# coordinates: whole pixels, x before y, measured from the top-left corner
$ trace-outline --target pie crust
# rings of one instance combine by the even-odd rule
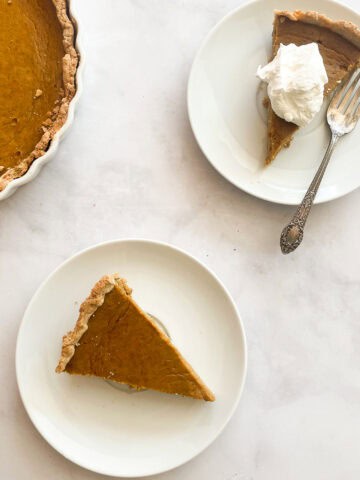
[[[78,319],[73,330],[67,333],[63,338],[61,354],[56,370],[57,374],[65,371],[71,374],[92,375],[126,384],[138,390],[148,388],[167,393],[178,394],[213,402],[216,398],[197,374],[151,317],[140,308],[132,298],[132,291],[128,286],[126,281],[117,274],[104,276],[96,283],[87,299],[81,305]],[[85,339],[81,338],[88,331]],[[89,324],[91,318],[93,323]]]
[[[87,299],[80,306],[79,316],[74,329],[66,334],[63,338],[61,356],[56,371],[58,373],[65,371],[66,366],[73,356],[75,352],[75,348],[80,339],[88,328],[88,322],[90,318],[94,313],[104,302],[105,297],[107,293],[111,292],[116,284],[119,285],[130,295],[132,290],[127,285],[126,281],[118,276],[118,274],[103,276],[95,285]]]
[[[16,165],[9,168],[1,175],[1,171],[5,168],[0,165],[0,192],[13,180],[25,174],[35,160],[43,155],[48,148],[51,141],[64,124],[67,118],[70,103],[76,92],[76,82],[75,78],[79,57],[74,45],[75,39],[75,32],[73,23],[69,17],[68,8],[68,0],[50,0],[55,7],[57,18],[62,30],[63,38],[63,46],[65,54],[62,60],[63,94],[61,101],[54,108],[49,114],[48,118],[44,121],[42,129],[44,133],[34,147],[33,151],[24,158],[20,159]],[[41,95],[41,89],[35,92],[35,97]],[[10,8],[12,2],[8,2]]]
[[[292,11],[283,11],[277,10],[274,12],[277,17],[286,17],[290,20],[295,21],[299,21],[328,29],[338,34],[355,45],[360,49],[360,30],[354,23],[347,21],[335,21],[326,16],[315,11],[306,11],[304,12],[299,10],[291,12]]]
[[[329,81],[324,90],[324,96],[329,95],[336,87],[338,83],[348,76],[355,67],[359,66],[360,62],[360,30],[357,26],[350,22],[344,21],[334,21],[326,16],[313,11],[302,12],[298,10],[293,12],[287,11],[275,11],[274,27],[273,32],[273,57],[275,56],[280,43],[291,44],[291,34],[288,33],[287,42],[282,42],[279,33],[280,25],[287,19],[293,22],[298,22],[307,25],[312,25],[319,28],[318,42],[316,36],[313,31],[303,38],[304,32],[299,36],[301,40],[298,44],[304,44],[314,41],[318,43],[320,50],[323,55],[325,66],[327,70]],[[277,155],[281,149],[289,146],[294,134],[299,127],[291,122],[287,122],[274,113],[269,102],[268,107],[268,151],[265,164],[269,164]],[[338,50],[333,50],[327,47],[327,43],[322,43],[321,28],[323,32],[332,32],[332,42],[338,34],[341,38],[337,43]],[[341,60],[338,52],[351,51],[354,58],[347,58],[345,52]],[[354,55],[355,49],[359,50],[358,54]],[[328,66],[331,71],[328,71]]]

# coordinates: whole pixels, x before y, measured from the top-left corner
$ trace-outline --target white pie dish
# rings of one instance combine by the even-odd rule
[[[202,451],[218,436],[233,414],[240,398],[245,378],[247,357],[245,336],[236,306],[221,282],[207,268],[185,252],[166,244],[142,240],[119,240],[102,244],[83,251],[66,261],[41,285],[28,306],[19,330],[16,352],[16,370],[19,389],[25,407],[35,427],[52,446],[67,458],[84,467],[102,474],[126,477],[148,476],[172,469],[188,461]],[[163,323],[175,344],[216,396],[215,403],[147,391],[130,394],[114,388],[101,379],[54,373],[60,353],[61,337],[74,325],[80,304],[88,294],[93,284],[104,274],[117,272],[128,279],[135,300]]]
[[[331,0],[254,0],[243,5],[227,15],[210,31],[194,60],[188,83],[188,110],[191,125],[198,144],[209,161],[219,173],[235,185],[250,194],[269,201],[284,204],[298,204],[302,199],[324,155],[329,139],[329,129],[325,121],[326,100],[322,110],[308,126],[297,132],[289,149],[283,149],[269,167],[264,165],[267,129],[266,125],[267,115],[262,103],[266,94],[256,75],[257,66],[266,64],[270,56],[273,15],[274,10],[315,10],[337,20],[348,20],[360,26],[360,15],[349,8]],[[360,126],[341,140],[330,163],[316,198],[316,203],[332,200],[351,192],[360,185]]]
[[[76,72],[76,93],[71,101],[69,106],[67,118],[64,124],[55,135],[51,141],[47,150],[44,155],[34,160],[30,167],[24,175],[9,182],[6,186],[0,193],[0,201],[5,199],[12,195],[21,186],[33,180],[40,172],[44,165],[53,159],[56,155],[60,142],[66,135],[74,120],[74,116],[76,107],[82,92],[83,85],[82,82],[82,76],[84,65],[84,53],[81,44],[81,26],[80,28],[78,18],[74,10],[72,1],[68,0],[69,6],[69,12],[75,27],[76,32],[75,47],[79,57],[79,61]]]

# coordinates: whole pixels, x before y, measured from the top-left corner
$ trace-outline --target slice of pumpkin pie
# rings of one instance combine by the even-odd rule
[[[305,45],[313,42],[317,43],[324,63],[328,78],[328,82],[325,86],[324,95],[329,96],[347,75],[360,65],[360,28],[348,21],[335,21],[315,11],[302,11],[298,10],[293,12],[285,11],[276,11],[273,25],[272,48],[272,58],[274,58],[281,44],[285,45],[294,44],[298,46]],[[287,121],[276,115],[269,102],[268,117],[268,150],[265,164],[271,163],[282,148],[289,146],[295,133],[299,127],[293,123]]]
[[[137,389],[151,389],[170,394],[177,394],[207,401],[214,401],[215,397],[161,329],[157,325],[151,317],[140,308],[132,298],[130,289],[125,280],[115,274],[102,277],[95,285],[87,299],[81,305],[78,319],[73,330],[63,337],[61,356],[56,369],[58,373],[65,371],[70,374],[88,375],[95,376],[125,384]]]

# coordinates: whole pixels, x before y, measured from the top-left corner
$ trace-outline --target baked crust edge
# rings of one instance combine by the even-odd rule
[[[67,365],[75,353],[75,348],[82,336],[87,331],[89,319],[104,302],[106,294],[112,291],[116,284],[125,289],[126,294],[131,295],[131,290],[124,279],[121,279],[117,273],[116,274],[103,276],[93,287],[90,294],[80,306],[78,319],[73,330],[69,331],[64,337],[63,335],[61,354],[58,364],[55,370],[58,373],[65,371]]]
[[[63,79],[64,95],[59,106],[54,108],[48,120],[49,125],[43,127],[44,133],[32,152],[15,166],[9,169],[2,175],[0,175],[0,192],[4,190],[11,181],[22,176],[27,172],[34,161],[44,155],[52,140],[56,134],[66,122],[70,103],[76,92],[76,79],[75,79],[79,58],[79,56],[75,48],[75,31],[73,23],[68,14],[68,0],[52,0],[56,10],[58,20],[62,28],[63,34],[63,42],[65,54],[62,60],[63,68]]]

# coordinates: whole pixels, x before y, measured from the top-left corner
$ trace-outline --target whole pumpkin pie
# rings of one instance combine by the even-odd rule
[[[25,174],[35,159],[44,154],[54,136],[64,123],[67,117],[69,104],[75,93],[75,76],[78,60],[78,56],[74,46],[74,27],[68,13],[66,0],[0,0],[0,83],[1,91],[0,114],[0,191],[4,189],[9,182]]]
[[[273,26],[272,57],[275,56],[281,44],[287,45],[292,43],[298,46],[314,42],[318,44],[320,53],[321,53],[329,82],[325,85],[324,92],[325,97],[333,92],[341,81],[360,64],[360,29],[352,23],[343,21],[334,21],[325,16],[313,11],[304,12],[300,11],[276,11]],[[269,101],[268,114],[268,150],[266,160],[266,164],[270,163],[276,156],[282,148],[289,146],[293,136],[299,127],[292,123],[286,121],[275,114]]]
[[[215,397],[152,318],[141,309],[132,298],[131,291],[125,280],[115,274],[102,277],[94,286],[89,297],[81,304],[79,317],[73,330],[63,337],[61,356],[55,372],[66,372],[70,374],[91,375],[128,385],[137,389],[151,389],[170,394],[176,394],[214,402]]]

